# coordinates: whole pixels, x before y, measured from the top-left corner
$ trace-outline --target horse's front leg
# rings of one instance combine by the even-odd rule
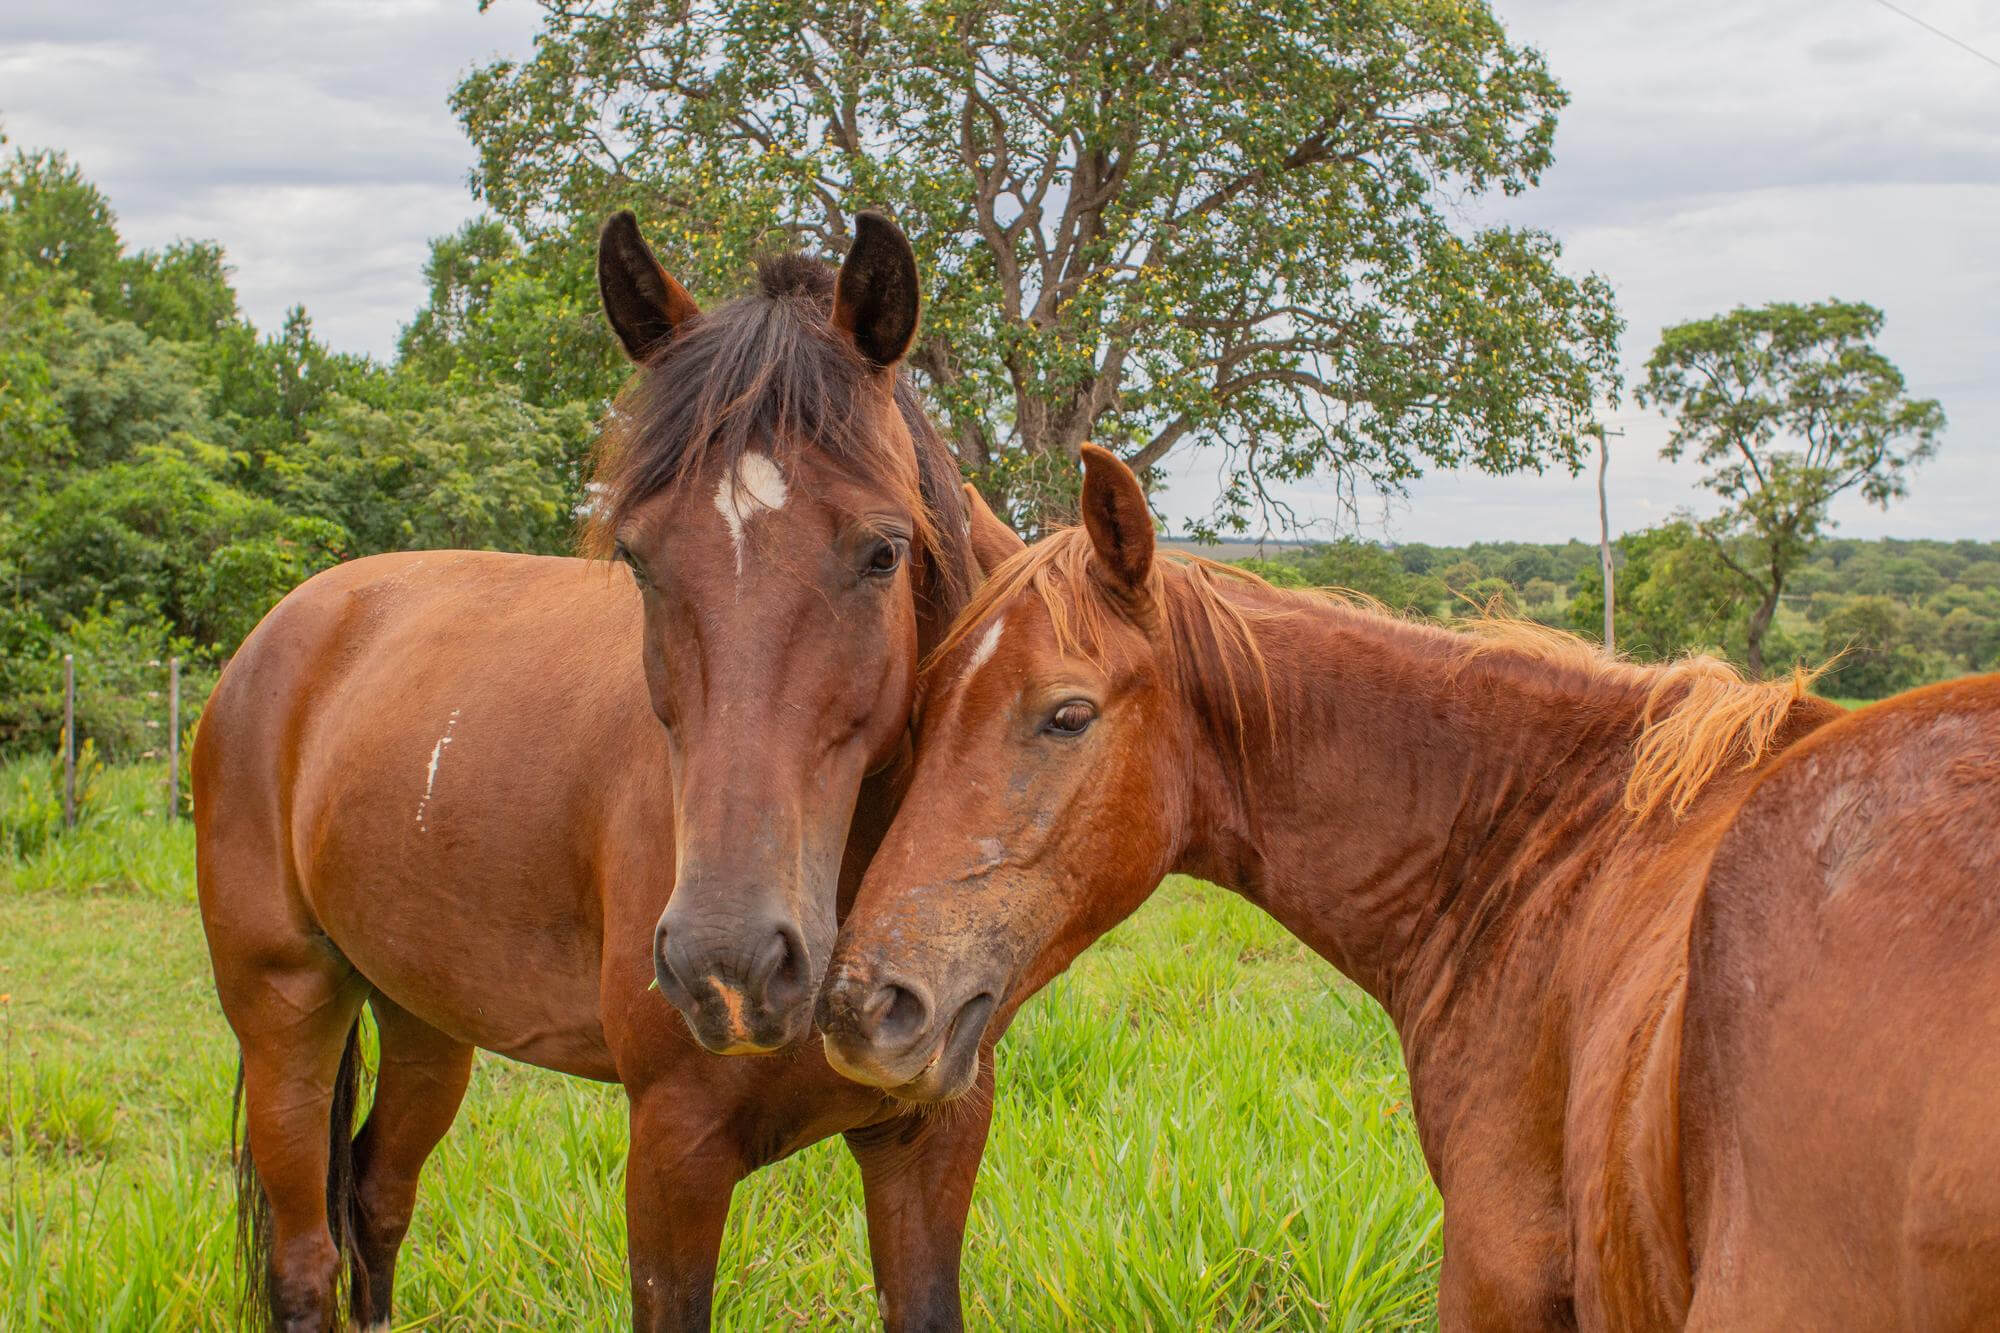
[[[664,1078],[631,1095],[626,1194],[633,1322],[636,1333],[690,1333],[708,1329],[719,1248],[735,1185],[747,1172],[746,1162],[724,1115],[700,1104],[691,1087]]]
[[[945,1105],[907,1113],[845,1134],[862,1174],[870,1248],[880,1311],[888,1333],[962,1329],[959,1283],[962,1241],[976,1175],[991,1121],[993,1082],[992,1052],[984,1051],[979,1079],[963,1098]]]

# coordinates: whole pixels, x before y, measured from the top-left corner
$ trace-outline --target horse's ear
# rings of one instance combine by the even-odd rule
[[[1094,550],[1112,580],[1134,591],[1144,586],[1152,565],[1154,545],[1152,516],[1143,490],[1133,472],[1111,452],[1086,442],[1081,448],[1085,471],[1081,503],[1083,523]]]
[[[840,269],[831,318],[834,327],[851,339],[863,356],[877,367],[891,367],[905,356],[916,330],[919,309],[918,276],[914,252],[901,230],[883,214],[862,211],[855,219],[855,239]]]
[[[699,308],[686,291],[662,269],[641,235],[635,215],[629,209],[612,214],[601,231],[598,252],[598,281],[606,317],[632,361],[642,364],[661,349],[680,326],[699,313]]]
[[[1025,542],[990,508],[977,488],[968,483],[963,487],[968,512],[970,541],[976,561],[982,573],[989,575],[1009,557],[1025,548]]]

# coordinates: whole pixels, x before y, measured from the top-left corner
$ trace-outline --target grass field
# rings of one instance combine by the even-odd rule
[[[1215,889],[1177,881],[1029,1006],[1001,1048],[998,1108],[966,1245],[965,1298],[970,1325],[1005,1330],[1391,1328],[1430,1325],[1439,1209],[1416,1146],[1395,1038],[1378,1011],[1264,917]],[[191,832],[160,821],[158,769],[107,772],[90,823],[25,854],[0,837],[0,1330],[226,1328],[236,1289],[227,1142],[235,1050],[215,1003],[193,897]],[[625,1328],[622,1202],[624,1107],[619,1092],[482,1055],[460,1121],[430,1165],[399,1277],[398,1328]],[[717,1326],[732,1329],[874,1327],[857,1173],[836,1140],[759,1173],[738,1190],[718,1277]],[[0,768],[0,813],[16,821],[20,790],[46,780],[43,765]]]

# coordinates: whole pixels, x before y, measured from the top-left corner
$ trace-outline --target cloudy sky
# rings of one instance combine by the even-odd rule
[[[1884,343],[1919,392],[1941,398],[1952,421],[1941,456],[1916,477],[1911,498],[1886,514],[1856,504],[1837,511],[1846,533],[2000,539],[2000,68],[1870,0],[1496,0],[1515,38],[1541,48],[1573,97],[1543,187],[1480,216],[1547,228],[1564,240],[1571,264],[1608,277],[1629,322],[1624,359],[1636,371],[1663,325],[1745,303],[1837,297],[1879,304],[1889,316]],[[196,0],[166,7],[116,0],[9,0],[0,13],[0,120],[15,145],[65,147],[112,197],[128,242],[149,247],[183,236],[219,240],[229,251],[246,312],[267,329],[298,301],[335,346],[384,355],[419,302],[426,242],[476,211],[464,182],[472,156],[444,102],[451,85],[475,63],[528,50],[537,14],[525,0],[498,0],[482,15],[473,0]],[[1438,542],[1596,535],[1594,478],[1445,475],[1424,478],[1404,500],[1363,505],[1368,534]],[[1614,529],[1645,526],[1698,499],[1694,469],[1656,459],[1665,424],[1628,404],[1606,419],[1618,431],[1609,483]],[[1897,6],[2000,61],[2000,7],[1989,0],[1896,0]],[[1207,509],[1214,469],[1197,451],[1183,459],[1167,500],[1174,516]],[[1332,495],[1307,488],[1293,497],[1306,514],[1336,515]]]

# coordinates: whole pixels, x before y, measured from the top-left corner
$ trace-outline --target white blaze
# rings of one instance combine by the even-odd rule
[[[717,488],[714,504],[728,527],[734,547],[738,574],[742,572],[745,522],[761,513],[781,509],[787,501],[788,493],[782,472],[768,456],[760,452],[745,452],[734,470],[725,474]]]
[[[1004,628],[1004,617],[997,617],[978,641],[963,673],[961,679],[968,680],[992,657],[1001,639]]]

